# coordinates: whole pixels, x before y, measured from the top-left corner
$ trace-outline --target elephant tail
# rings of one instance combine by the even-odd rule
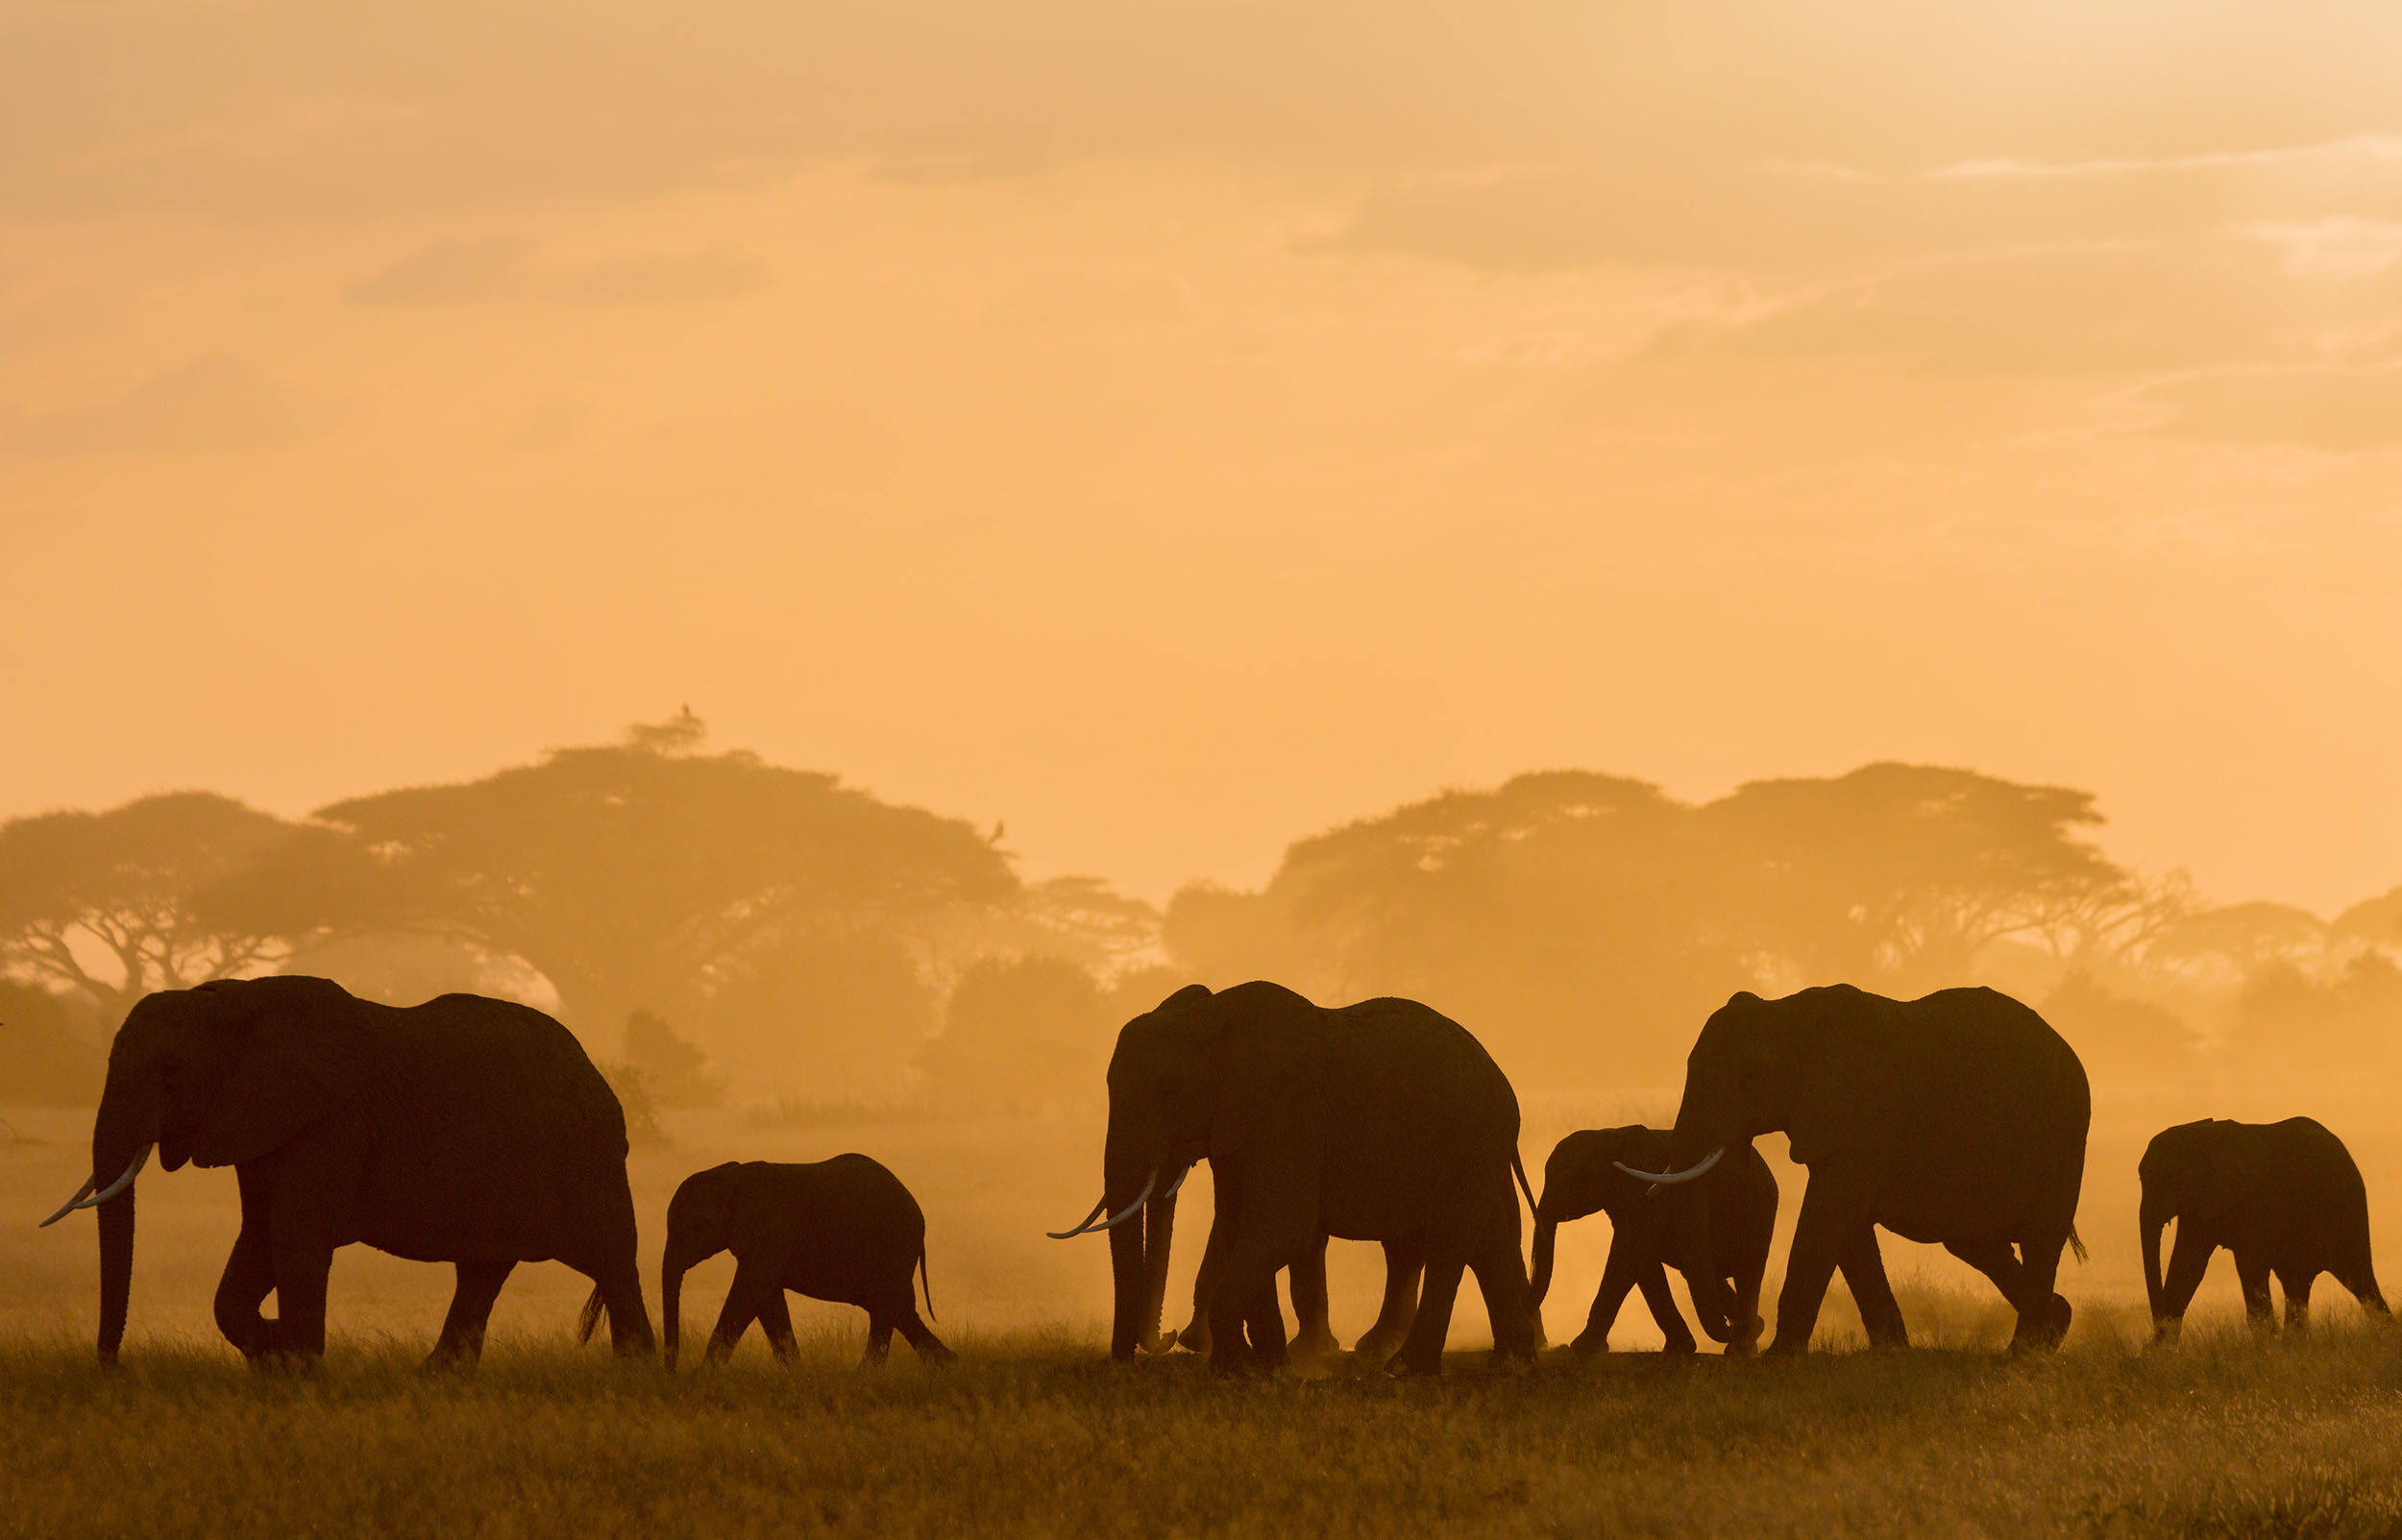
[[[589,1342],[596,1329],[603,1308],[603,1301],[600,1289],[596,1286],[581,1309],[577,1329],[577,1344],[580,1348]]]
[[[1539,1205],[1527,1177],[1518,1152],[1512,1148],[1511,1169],[1519,1188],[1525,1196],[1530,1211],[1539,1213]]]
[[[921,1241],[918,1260],[918,1269],[919,1284],[924,1297],[927,1314],[930,1319],[939,1319],[931,1298],[930,1278],[927,1268],[925,1250]]]
[[[2068,1243],[2077,1261],[2082,1264],[2088,1260],[2088,1251],[2071,1223],[2068,1237]]]

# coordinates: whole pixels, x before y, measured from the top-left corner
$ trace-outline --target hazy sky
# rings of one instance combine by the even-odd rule
[[[478,772],[692,705],[730,744],[977,820],[1003,819],[1030,871],[1096,870],[1155,897],[1193,875],[1253,883],[1293,836],[1454,784],[1568,765],[1649,777],[1682,794],[1900,757],[2096,789],[2122,857],[2192,869],[2210,892],[2336,906],[2402,882],[2402,21],[2390,7],[2172,3],[1147,3],[12,0],[0,9],[0,581],[7,596],[0,815],[206,785],[293,814],[343,794]]]

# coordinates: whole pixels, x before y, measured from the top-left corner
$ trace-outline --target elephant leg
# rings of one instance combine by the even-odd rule
[[[213,1302],[213,1315],[222,1334],[251,1361],[257,1363],[276,1353],[278,1345],[277,1322],[263,1317],[258,1307],[275,1287],[275,1274],[269,1228],[263,1210],[254,1216],[246,1204],[243,1223],[224,1270]]]
[[[870,1310],[870,1321],[866,1349],[862,1363],[862,1368],[880,1369],[888,1362],[892,1337],[897,1326],[895,1316],[887,1309],[878,1308]]]
[[[615,1249],[609,1260],[583,1271],[592,1278],[606,1310],[613,1352],[620,1357],[646,1357],[656,1351],[656,1341],[643,1297],[633,1248],[630,1243]]]
[[[2161,1303],[2155,1320],[2155,1340],[2173,1343],[2180,1334],[2182,1320],[2205,1275],[2217,1244],[2203,1238],[2197,1226],[2180,1219],[2163,1286]]]
[[[1632,1249],[1613,1234],[1612,1246],[1605,1262],[1605,1273],[1589,1311],[1586,1326],[1569,1344],[1574,1352],[1589,1355],[1608,1351],[1607,1337],[1630,1291],[1639,1283],[1640,1267],[1630,1254]]]
[[[1779,1320],[1768,1353],[1775,1357],[1805,1354],[1826,1292],[1837,1266],[1861,1234],[1873,1234],[1868,1203],[1854,1183],[1846,1181],[1838,1171],[1822,1166],[1809,1179],[1788,1257],[1786,1276],[1779,1299]]]
[[[1294,1356],[1307,1357],[1332,1356],[1341,1349],[1332,1331],[1326,1265],[1327,1238],[1322,1235],[1292,1262],[1287,1275],[1295,1320],[1295,1335],[1291,1346]]]
[[[1734,1333],[1723,1349],[1728,1356],[1748,1357],[1755,1351],[1764,1324],[1758,1313],[1760,1279],[1757,1275],[1729,1275],[1727,1279],[1735,1307]]]
[[[2279,1268],[2272,1270],[2284,1298],[2284,1330],[2290,1335],[2306,1335],[2309,1330],[2310,1300],[2318,1268],[2306,1266],[2291,1268]]]
[[[321,1227],[299,1221],[291,1212],[298,1206],[287,1204],[278,1206],[284,1216],[272,1227],[271,1254],[279,1308],[277,1334],[280,1351],[307,1362],[321,1358],[325,1350],[327,1295],[332,1245]]]
[[[1176,1342],[1193,1353],[1210,1354],[1213,1337],[1211,1320],[1211,1304],[1218,1279],[1222,1274],[1237,1221],[1237,1199],[1230,1183],[1218,1183],[1214,1189],[1217,1206],[1194,1280],[1192,1314],[1189,1323],[1176,1336]]]
[[[772,1355],[779,1364],[789,1368],[797,1362],[797,1342],[785,1291],[778,1285],[760,1304],[755,1315]]]
[[[454,1294],[437,1343],[424,1363],[425,1369],[472,1368],[479,1360],[491,1308],[515,1264],[512,1259],[465,1261],[457,1262]]]
[[[2374,1276],[2372,1268],[2365,1257],[2333,1271],[2338,1283],[2354,1296],[2367,1314],[2373,1318],[2387,1318],[2390,1313]]]
[[[917,1310],[914,1298],[909,1298],[891,1318],[903,1338],[924,1362],[940,1367],[956,1361],[957,1355],[945,1346],[928,1328]]]
[[[1285,1367],[1290,1357],[1281,1308],[1272,1277],[1270,1283],[1252,1296],[1252,1303],[1244,1317],[1244,1330],[1253,1361],[1263,1371],[1272,1373]]]
[[[1410,1375],[1438,1375],[1452,1313],[1466,1263],[1463,1256],[1447,1245],[1430,1246],[1417,1311],[1398,1357],[1387,1366],[1392,1373]]]
[[[1845,1247],[1838,1265],[1872,1347],[1883,1349],[1906,1349],[1909,1345],[1906,1324],[1882,1261],[1881,1250],[1874,1225],[1863,1225]],[[1759,1284],[1753,1283],[1754,1298]]]
[[[1513,1247],[1490,1247],[1471,1266],[1487,1311],[1497,1357],[1530,1362],[1536,1357],[1538,1338],[1532,1325],[1532,1308],[1524,1263]]]
[[[784,1309],[780,1281],[781,1267],[738,1259],[737,1271],[704,1353],[704,1364],[723,1363],[752,1321],[761,1319],[770,1308]],[[790,1311],[783,1310],[788,1325]]]
[[[1386,1270],[1385,1292],[1377,1321],[1354,1346],[1358,1357],[1381,1367],[1403,1345],[1416,1312],[1425,1253],[1421,1240],[1384,1242]]]
[[[2276,1322],[2268,1288],[2270,1270],[2268,1263],[2257,1254],[2239,1251],[2236,1256],[2239,1280],[2249,1325],[2255,1335],[2264,1338],[2274,1333]]]
[[[1637,1285],[1664,1337],[1663,1352],[1673,1355],[1691,1355],[1697,1351],[1698,1343],[1679,1309],[1669,1287],[1664,1265],[1655,1261],[1639,1273]]]

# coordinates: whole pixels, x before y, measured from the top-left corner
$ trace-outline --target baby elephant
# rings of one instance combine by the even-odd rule
[[[924,1219],[917,1202],[899,1180],[876,1161],[853,1152],[814,1163],[730,1162],[694,1174],[681,1184],[670,1204],[662,1268],[665,1363],[672,1372],[677,1362],[681,1283],[688,1269],[730,1248],[737,1260],[736,1274],[704,1355],[707,1363],[723,1361],[752,1320],[758,1320],[778,1358],[789,1361],[796,1346],[784,1291],[864,1308],[870,1318],[865,1364],[882,1364],[895,1330],[931,1364],[949,1363],[955,1357],[927,1328],[917,1312],[912,1272],[925,1280]]]
[[[2288,1332],[2306,1332],[2310,1290],[2318,1273],[2330,1272],[2373,1316],[2390,1313],[2372,1272],[2365,1185],[2342,1141],[2314,1118],[2294,1117],[2271,1125],[2208,1119],[2169,1128],[2153,1138],[2138,1165],[2142,1190],[2140,1219],[2145,1277],[2157,1342],[2172,1342],[2217,1247],[2232,1250],[2251,1327],[2263,1334],[2275,1330],[2267,1284],[2273,1272],[2284,1293]],[[2159,1265],[2163,1228],[2173,1217],[2179,1226],[2165,1283]]]
[[[1660,1188],[1618,1169],[1618,1161],[1644,1171],[1671,1170],[1669,1131],[1637,1126],[1574,1132],[1560,1140],[1546,1162],[1543,1191],[1536,1208],[1532,1295],[1538,1307],[1549,1289],[1557,1226],[1601,1210],[1608,1213],[1614,1230],[1605,1273],[1585,1328],[1569,1345],[1580,1353],[1606,1352],[1607,1334],[1630,1288],[1639,1288],[1672,1353],[1693,1353],[1697,1343],[1667,1288],[1666,1265],[1682,1273],[1703,1329],[1736,1355],[1751,1353],[1762,1328],[1756,1308],[1777,1211],[1778,1188],[1764,1161],[1748,1143],[1739,1158],[1692,1186]],[[1707,1301],[1728,1284],[1732,1290],[1733,1320],[1722,1319]]]

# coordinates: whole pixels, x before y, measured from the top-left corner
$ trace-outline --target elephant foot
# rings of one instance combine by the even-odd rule
[[[2064,1296],[2054,1293],[2045,1303],[2032,1310],[2022,1312],[2011,1342],[2012,1352],[2046,1351],[2057,1348],[2068,1333],[2073,1311]]]
[[[1197,1318],[1175,1336],[1176,1342],[1188,1351],[1205,1355],[1212,1351],[1212,1334],[1206,1321]]]
[[[1800,1358],[1807,1356],[1809,1351],[1806,1341],[1796,1342],[1779,1335],[1771,1342],[1761,1355],[1765,1358]]]
[[[1380,1365],[1388,1361],[1403,1344],[1403,1337],[1397,1333],[1381,1334],[1371,1330],[1355,1344],[1352,1355],[1356,1359]]]
[[[1694,1357],[1698,1356],[1698,1344],[1688,1337],[1680,1341],[1673,1340],[1665,1342],[1661,1350],[1662,1357]]]
[[[958,1362],[958,1355],[944,1344],[929,1335],[926,1340],[917,1345],[917,1352],[921,1361],[931,1367],[939,1369],[948,1367]]]
[[[1333,1357],[1339,1355],[1342,1350],[1339,1342],[1329,1330],[1320,1329],[1300,1333],[1290,1342],[1288,1351],[1293,1357],[1300,1358]]]
[[[419,1374],[428,1377],[465,1377],[475,1375],[479,1365],[479,1346],[473,1348],[460,1344],[438,1344],[419,1365]]]
[[[1572,1340],[1568,1345],[1573,1352],[1581,1356],[1590,1357],[1609,1352],[1606,1333],[1589,1328]]]

